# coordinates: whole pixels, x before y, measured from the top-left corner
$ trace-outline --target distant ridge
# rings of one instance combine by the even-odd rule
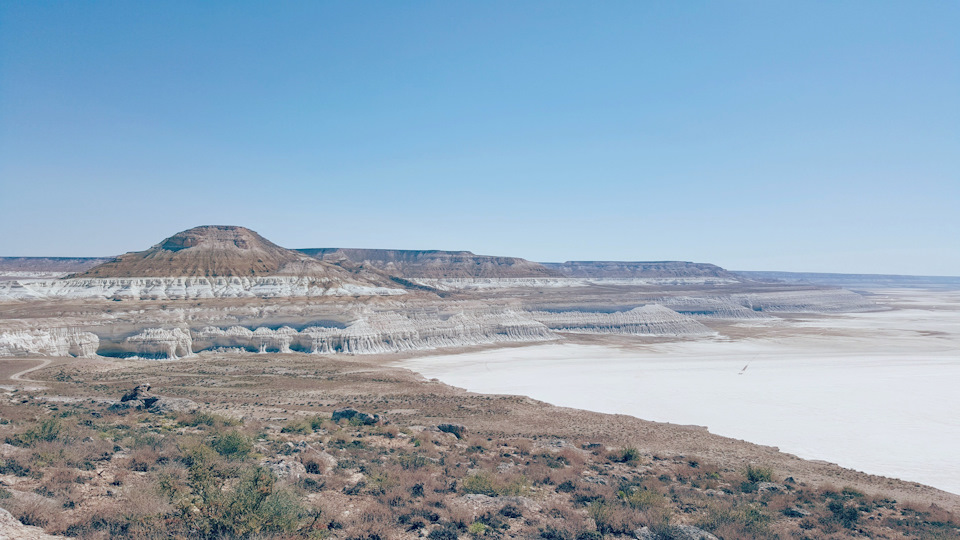
[[[345,259],[357,264],[368,265],[387,273],[410,279],[420,278],[441,279],[476,278],[529,278],[558,277],[559,274],[538,263],[521,258],[477,255],[469,251],[411,250],[336,248],[307,248],[298,251],[328,262],[336,262]]]
[[[736,280],[740,278],[734,273],[712,264],[681,261],[568,261],[563,263],[542,263],[544,267],[565,277],[586,278],[684,278],[697,277],[731,279]]]
[[[960,289],[960,276],[927,276],[905,275],[875,274],[852,274],[768,271],[737,271],[736,273],[754,280],[793,283],[806,283],[847,287],[880,288],[929,288]]]
[[[75,272],[82,272],[100,264],[110,261],[113,258],[105,257],[0,257],[0,272],[62,272],[66,273]]]

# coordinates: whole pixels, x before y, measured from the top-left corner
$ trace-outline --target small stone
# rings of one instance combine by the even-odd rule
[[[808,516],[810,512],[795,506],[785,509],[782,513],[787,517],[796,518],[800,518]]]

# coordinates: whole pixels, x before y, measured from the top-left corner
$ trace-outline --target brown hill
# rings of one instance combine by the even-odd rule
[[[236,226],[200,226],[176,234],[144,251],[127,253],[72,277],[79,278],[156,277],[248,277],[275,275],[321,277],[375,285],[386,284],[382,276],[357,269],[347,269],[337,265],[320,261],[299,252],[278,246],[251,230]]]
[[[387,273],[407,278],[500,278],[555,277],[560,275],[548,269],[539,263],[520,258],[477,255],[467,251],[362,249],[342,248],[311,248],[298,251],[328,262],[348,261],[378,269]]]

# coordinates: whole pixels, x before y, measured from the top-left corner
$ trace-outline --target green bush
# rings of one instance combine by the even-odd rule
[[[626,447],[621,450],[613,454],[611,458],[611,461],[633,465],[639,462],[641,457],[640,451],[634,447]]]
[[[848,506],[839,501],[833,500],[827,504],[828,509],[832,514],[833,519],[848,529],[853,528],[859,518],[859,510],[854,506]]]
[[[18,436],[9,442],[24,446],[31,446],[36,443],[42,441],[48,442],[58,439],[63,428],[60,420],[56,418],[48,418]]]
[[[212,446],[220,455],[233,460],[241,460],[246,458],[252,450],[253,445],[248,437],[236,431],[232,431],[216,436],[213,441]]]
[[[284,490],[276,490],[275,478],[270,471],[258,466],[250,469],[242,476],[238,485],[226,498],[223,514],[219,518],[215,528],[234,537],[241,537],[264,532],[291,532],[296,530],[299,521],[306,513],[295,496]]]
[[[767,467],[755,467],[748,464],[744,473],[747,479],[750,483],[771,482],[773,477],[773,472],[771,468]]]

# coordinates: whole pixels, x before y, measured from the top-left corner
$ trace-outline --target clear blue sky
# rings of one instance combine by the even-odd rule
[[[449,2],[0,2],[0,255],[108,255],[143,249],[176,231],[202,224],[242,224],[287,247],[366,247],[461,249],[547,261],[578,259],[695,260],[741,269],[960,275],[960,2],[700,2]]]

